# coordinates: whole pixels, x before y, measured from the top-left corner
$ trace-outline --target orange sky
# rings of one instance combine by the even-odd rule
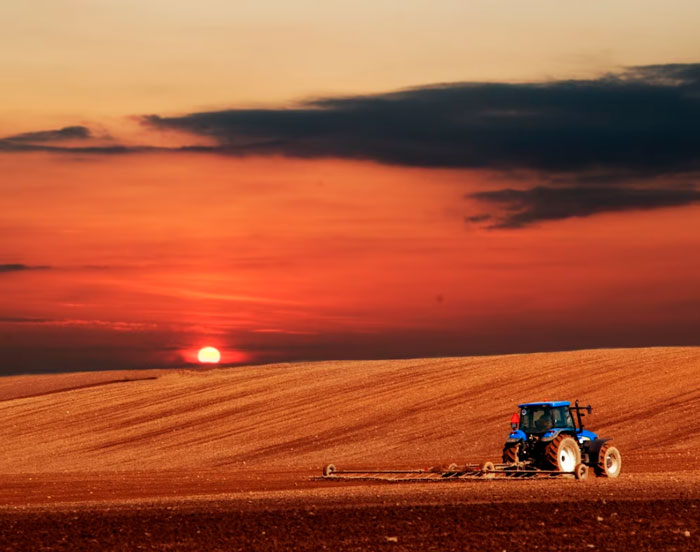
[[[61,351],[57,356],[71,361],[80,355],[66,352],[82,345],[98,348],[87,357],[138,365],[167,365],[188,360],[199,345],[213,343],[232,354],[227,360],[259,361],[301,358],[515,351],[578,346],[672,343],[691,339],[698,322],[700,257],[688,254],[700,246],[700,208],[692,207],[576,219],[519,230],[488,230],[464,222],[464,216],[476,207],[463,199],[464,189],[489,177],[477,172],[398,168],[348,161],[296,161],[277,158],[230,159],[212,156],[146,155],[140,157],[67,160],[38,153],[0,157],[2,173],[12,176],[0,201],[4,215],[0,244],[1,258],[43,268],[2,274],[2,343],[12,351],[33,346]],[[669,322],[677,330],[672,336],[662,332]]]
[[[510,175],[488,168],[414,168],[348,159],[289,158],[278,155],[237,158],[205,153],[145,152],[121,156],[2,151],[0,139],[0,349],[7,360],[4,372],[178,365],[192,360],[197,347],[212,343],[222,349],[225,362],[257,362],[309,358],[359,358],[511,352],[581,347],[700,344],[700,215],[700,205],[604,213],[510,229],[494,229],[465,219],[483,213],[483,205],[469,194],[504,187],[523,190],[540,184],[535,173]],[[164,2],[66,0],[14,3],[1,7],[4,22],[0,45],[0,137],[73,125],[89,125],[97,143],[172,145],[212,142],[206,138],[147,129],[135,117],[152,113],[168,115],[230,107],[287,106],[302,98],[390,91],[402,87],[461,81],[524,81],[588,77],[632,65],[695,62],[700,58],[700,4],[689,0],[659,3],[622,1],[580,5],[557,2],[366,2]]]
[[[0,38],[0,130],[4,134],[79,122],[119,123],[105,118],[155,112],[169,113],[226,106],[277,104],[311,96],[371,92],[438,82],[497,80],[506,81],[587,76],[629,65],[694,62],[698,59],[697,25],[700,20],[700,5],[694,0],[669,0],[665,2],[622,0],[586,3],[540,0],[535,4],[514,0],[435,0],[357,0],[353,2],[264,0],[260,2],[135,0],[37,0],[30,2],[5,2],[2,7],[3,32]]]

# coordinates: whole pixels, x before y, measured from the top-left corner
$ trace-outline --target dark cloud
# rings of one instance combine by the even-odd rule
[[[489,83],[458,83],[424,87],[384,94],[317,99],[293,109],[237,109],[194,113],[177,117],[147,116],[144,123],[157,128],[176,129],[216,139],[219,151],[236,155],[259,154],[279,154],[298,157],[335,157],[365,159],[408,166],[542,170],[547,171],[620,170],[644,173],[695,170],[700,164],[700,64],[635,67],[618,74],[609,74],[595,80],[574,80],[519,84]]]
[[[647,175],[700,170],[700,64],[639,66],[591,80],[564,80],[533,83],[455,83],[420,87],[391,93],[314,99],[289,109],[235,109],[195,113],[173,117],[151,115],[143,118],[144,123],[154,128],[175,129],[214,139],[214,145],[196,145],[174,148],[112,144],[76,147],[49,143],[62,140],[94,138],[88,127],[78,126],[13,135],[0,140],[0,151],[43,151],[79,154],[125,154],[139,152],[179,151],[241,155],[282,155],[306,158],[333,157],[371,160],[391,164],[428,167],[483,168],[505,171],[521,169],[561,173],[576,172]]]
[[[41,270],[46,270],[52,267],[41,265],[34,266],[17,263],[12,263],[10,264],[0,264],[0,273],[18,272],[22,271]]]
[[[2,316],[4,317],[0,317],[0,323],[25,324],[31,324],[44,323],[51,322],[51,319],[42,318],[20,317]]]
[[[49,142],[67,140],[77,140],[88,139],[92,137],[91,130],[84,126],[68,126],[60,129],[37,131],[24,133],[6,137],[1,140],[5,142],[24,143]]]
[[[129,153],[133,151],[141,151],[148,148],[133,148],[117,144],[76,146],[55,145],[55,142],[75,140],[89,140],[95,138],[90,129],[84,126],[68,126],[60,129],[36,131],[18,134],[6,137],[0,139],[0,151],[17,153],[28,152],[48,152],[82,154],[118,154]],[[101,138],[109,138],[107,135]]]
[[[0,152],[20,153],[27,152],[44,152],[55,153],[95,155],[113,155],[154,151],[158,151],[161,149],[152,147],[142,146],[131,147],[117,144],[113,145],[95,146],[60,146],[40,144],[16,142],[4,139],[0,139]]]
[[[493,218],[494,222],[489,228],[518,228],[543,221],[564,219],[574,217],[585,217],[603,212],[622,211],[682,206],[700,202],[700,190],[689,187],[678,188],[618,187],[555,187],[540,186],[525,190],[505,189],[475,193],[467,196],[496,205],[499,209],[501,216],[482,215],[471,217],[471,221],[476,222]]]
[[[390,93],[313,99],[288,109],[234,109],[194,113],[171,117],[150,114],[141,120],[152,128],[184,131],[211,140],[211,145],[194,145],[172,148],[86,143],[82,146],[59,144],[60,140],[94,138],[89,129],[79,126],[20,134],[0,139],[0,152],[42,151],[83,155],[116,155],[147,152],[188,152],[236,155],[280,155],[304,158],[339,157],[407,166],[487,169],[512,179],[536,179],[543,185],[529,189],[503,189],[484,191],[472,196],[502,210],[466,217],[467,222],[514,228],[540,221],[592,215],[599,212],[685,205],[698,201],[696,189],[677,186],[680,174],[685,180],[700,171],[700,63],[641,66],[587,80],[557,80],[533,83],[454,83],[419,87]]]
[[[60,145],[60,142],[71,141],[85,141],[97,138],[90,129],[84,126],[68,126],[60,129],[29,132],[8,136],[0,139],[0,152],[20,153],[25,152],[44,152],[78,154],[121,154],[148,151],[156,151],[160,148],[145,146],[127,146],[113,143],[89,145]],[[111,137],[104,133],[98,139],[111,141]]]
[[[472,216],[465,217],[465,221],[472,223],[478,223],[485,222],[491,219],[493,217],[489,214],[481,214]]]

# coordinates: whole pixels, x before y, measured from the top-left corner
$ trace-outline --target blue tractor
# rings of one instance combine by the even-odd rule
[[[593,410],[591,406],[579,406],[578,401],[572,406],[569,401],[545,401],[520,404],[519,410],[511,419],[512,431],[506,440],[502,455],[503,463],[517,467],[568,473],[586,472],[589,466],[598,476],[614,478],[619,476],[622,464],[620,452],[610,439],[600,438],[594,433],[583,428],[582,417]]]

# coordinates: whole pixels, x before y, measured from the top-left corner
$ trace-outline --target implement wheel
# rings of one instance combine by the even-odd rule
[[[573,438],[567,435],[558,434],[546,447],[544,453],[544,458],[547,468],[568,473],[574,472],[577,465],[581,463],[581,456],[578,444]]]
[[[594,467],[597,476],[603,477],[614,478],[618,477],[620,473],[622,464],[620,452],[612,442],[605,442],[599,452],[597,465]]]
[[[329,464],[323,468],[323,476],[326,477],[330,476],[334,474],[336,470],[335,466],[333,464]]]
[[[487,478],[495,478],[495,467],[493,463],[488,460],[480,465],[480,469],[482,477]]]
[[[586,480],[589,473],[589,469],[587,465],[580,463],[576,465],[574,473],[576,480]]]
[[[519,460],[519,454],[521,445],[518,441],[518,443],[506,443],[503,449],[502,454],[502,459],[503,463],[508,464],[516,464]]]

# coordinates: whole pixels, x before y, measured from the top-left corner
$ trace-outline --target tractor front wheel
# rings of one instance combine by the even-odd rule
[[[622,464],[620,451],[610,442],[604,443],[599,452],[597,464],[594,469],[597,476],[603,477],[614,478],[618,477],[620,473]]]
[[[576,467],[581,461],[580,449],[576,440],[569,436],[560,434],[547,444],[544,453],[545,464],[548,469],[569,473],[574,472]]]

